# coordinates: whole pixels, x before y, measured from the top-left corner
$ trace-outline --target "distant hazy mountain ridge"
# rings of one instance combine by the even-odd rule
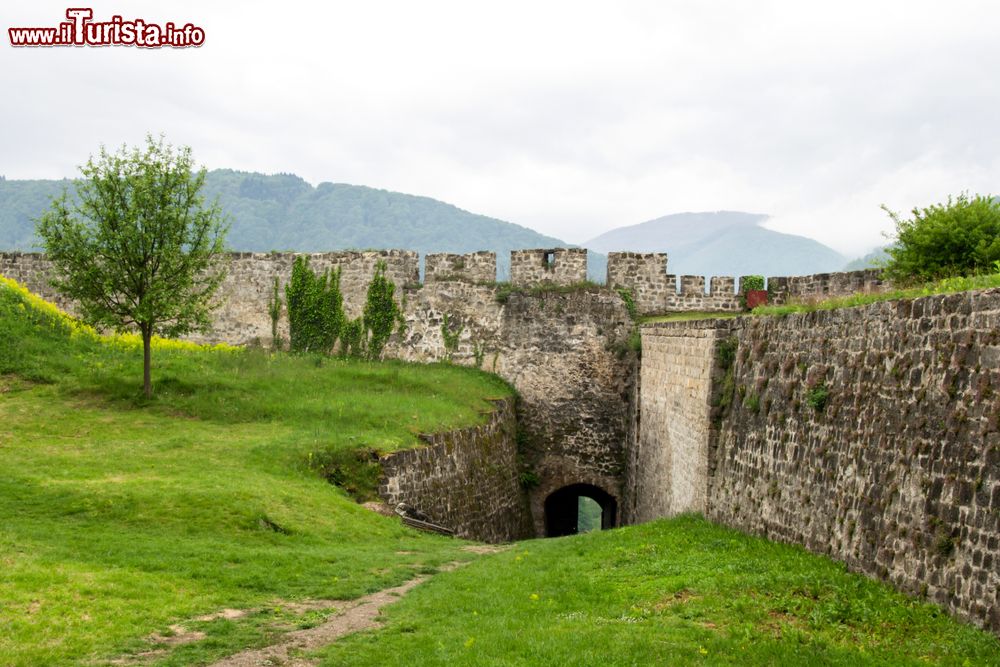
[[[727,211],[684,213],[669,215],[636,225],[617,228],[585,242],[583,246],[601,253],[624,250],[640,252],[668,252],[668,272],[679,275],[736,276],[754,274],[769,276],[802,275],[840,270],[848,260],[832,249],[810,238],[772,231],[760,226],[767,219],[766,215]]]

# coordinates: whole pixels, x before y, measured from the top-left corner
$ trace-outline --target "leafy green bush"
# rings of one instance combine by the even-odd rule
[[[276,275],[273,280],[272,293],[268,302],[268,312],[271,322],[272,344],[272,348],[276,350],[280,349],[281,343],[278,333],[278,327],[283,303],[280,295],[279,284],[279,279]]]
[[[343,326],[340,341],[340,355],[343,357],[362,358],[366,355],[365,338],[365,331],[363,319],[359,317],[354,319],[346,321]]]
[[[394,300],[395,285],[385,274],[387,267],[385,261],[379,261],[376,265],[375,273],[369,285],[363,315],[368,358],[379,359],[389,338],[398,325],[401,332],[405,326],[405,321],[401,310]]]
[[[748,291],[755,291],[764,290],[765,286],[765,280],[763,275],[748,275],[742,277],[740,283],[740,292],[745,295]]]
[[[442,323],[440,328],[442,336],[445,352],[444,360],[450,363],[455,352],[457,351],[460,337],[464,329],[464,325],[459,321],[457,328],[453,331],[452,323],[447,312],[443,317]],[[477,363],[481,363],[481,358],[477,358]]]
[[[639,318],[638,310],[632,290],[628,288],[619,288],[617,291],[620,297],[621,297],[632,320],[638,320]]]
[[[290,351],[330,353],[340,335],[344,322],[343,298],[340,288],[340,268],[318,275],[310,268],[308,257],[300,256],[295,259],[290,279],[285,289],[287,309],[289,320]]]
[[[829,391],[825,384],[819,384],[808,391],[806,395],[806,404],[812,408],[817,412],[821,412],[825,409],[829,396]]]
[[[887,249],[889,257],[885,269],[887,277],[900,284],[911,284],[936,280],[948,277],[975,275],[989,272],[1000,258],[1000,202],[989,196],[976,195],[970,198],[965,192],[955,198],[949,197],[946,203],[912,209],[912,219],[905,219],[883,206],[896,225],[894,244]]]

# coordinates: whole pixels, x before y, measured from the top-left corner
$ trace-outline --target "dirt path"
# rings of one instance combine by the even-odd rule
[[[426,580],[426,575],[409,580],[400,586],[382,590],[358,599],[342,603],[342,610],[319,626],[289,633],[283,637],[280,643],[267,647],[241,652],[214,663],[212,667],[258,667],[278,665],[285,667],[304,667],[314,665],[314,661],[291,656],[291,653],[317,649],[333,642],[342,636],[380,626],[376,620],[382,608],[394,602],[417,585]]]

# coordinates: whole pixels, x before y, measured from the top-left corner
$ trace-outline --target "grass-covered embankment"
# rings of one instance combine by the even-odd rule
[[[150,402],[141,397],[141,348],[130,337],[102,338],[6,282],[0,284],[0,587],[0,665],[60,665],[89,663],[152,647],[144,638],[178,621],[224,608],[271,608],[288,599],[353,597],[398,583],[443,563],[470,557],[455,540],[417,533],[363,508],[325,480],[317,467],[350,450],[389,450],[417,444],[416,433],[477,423],[488,398],[509,395],[509,389],[490,375],[447,365],[378,364],[159,342],[153,352],[155,396]],[[275,625],[258,621],[204,623],[208,639],[172,650],[170,664],[197,664],[273,637]]]
[[[576,666],[728,664],[733,665],[1000,665],[1000,644],[995,637],[949,618],[937,607],[904,597],[883,584],[846,572],[844,566],[796,547],[749,536],[688,516],[620,529],[523,544],[432,579],[386,610],[386,628],[345,638],[320,653],[324,667],[402,664],[419,665],[572,665]]]

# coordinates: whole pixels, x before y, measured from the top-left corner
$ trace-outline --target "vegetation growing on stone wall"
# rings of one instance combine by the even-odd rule
[[[639,320],[639,315],[633,292],[630,288],[618,288],[616,291],[622,299],[625,305],[631,319],[635,322]]]
[[[744,295],[750,291],[757,291],[765,289],[765,278],[761,275],[748,275],[742,277],[740,281],[740,293]]]
[[[823,412],[827,404],[829,397],[829,390],[824,383],[820,383],[807,391],[805,399],[806,404],[817,412]]]
[[[896,226],[894,242],[886,250],[889,256],[884,268],[886,275],[897,284],[905,285],[950,277],[974,275],[989,272],[1000,258],[1000,201],[988,195],[976,195],[971,197],[965,192],[954,198],[949,197],[945,203],[912,209],[912,218],[906,219],[882,205]]]
[[[506,304],[512,295],[541,296],[547,294],[569,294],[582,291],[603,290],[605,286],[592,281],[587,280],[567,285],[545,284],[533,286],[516,286],[508,282],[495,282],[496,290],[495,300],[501,304]]]
[[[365,332],[363,318],[359,317],[345,322],[342,330],[340,342],[340,357],[349,358],[359,359],[365,357]]]
[[[270,296],[268,302],[268,312],[271,324],[272,344],[272,349],[280,350],[282,346],[279,338],[278,329],[282,308],[282,301],[279,289],[279,277],[275,276],[273,282],[272,294]]]
[[[475,367],[481,369],[485,358],[486,350],[484,344],[479,341],[474,341],[473,346],[473,354]]]
[[[723,378],[717,395],[713,400],[718,410],[714,416],[716,423],[720,422],[728,412],[734,401],[736,391],[734,369],[739,342],[735,336],[730,336],[718,342],[716,350],[716,364],[723,373]]]
[[[405,322],[402,311],[394,300],[395,284],[385,275],[387,267],[385,261],[379,261],[376,265],[374,277],[368,287],[363,319],[365,330],[366,355],[371,359],[380,359],[385,346],[394,330],[398,330],[401,334],[405,332]]]
[[[442,318],[442,322],[440,329],[445,352],[444,361],[450,363],[455,352],[457,351],[460,337],[465,327],[460,321],[457,327],[453,329],[449,315],[445,313]],[[477,366],[481,363],[481,359]]]
[[[328,270],[319,275],[310,268],[308,256],[297,256],[294,261],[290,278],[285,288],[287,309],[289,321],[290,350],[294,352],[313,352],[328,354],[332,351],[341,333],[345,318],[340,283],[341,271],[339,267],[332,271]]]
[[[860,294],[817,301],[798,301],[778,306],[761,306],[751,311],[754,316],[785,316],[790,314],[855,307],[878,302],[917,298],[939,294],[947,294],[975,290],[1000,288],[1000,265],[994,264],[994,274],[965,277],[948,278],[916,287],[901,289],[880,293]]]
[[[747,310],[747,294],[751,291],[765,290],[765,278],[761,275],[747,275],[740,278],[740,286],[738,299],[743,310]]]

